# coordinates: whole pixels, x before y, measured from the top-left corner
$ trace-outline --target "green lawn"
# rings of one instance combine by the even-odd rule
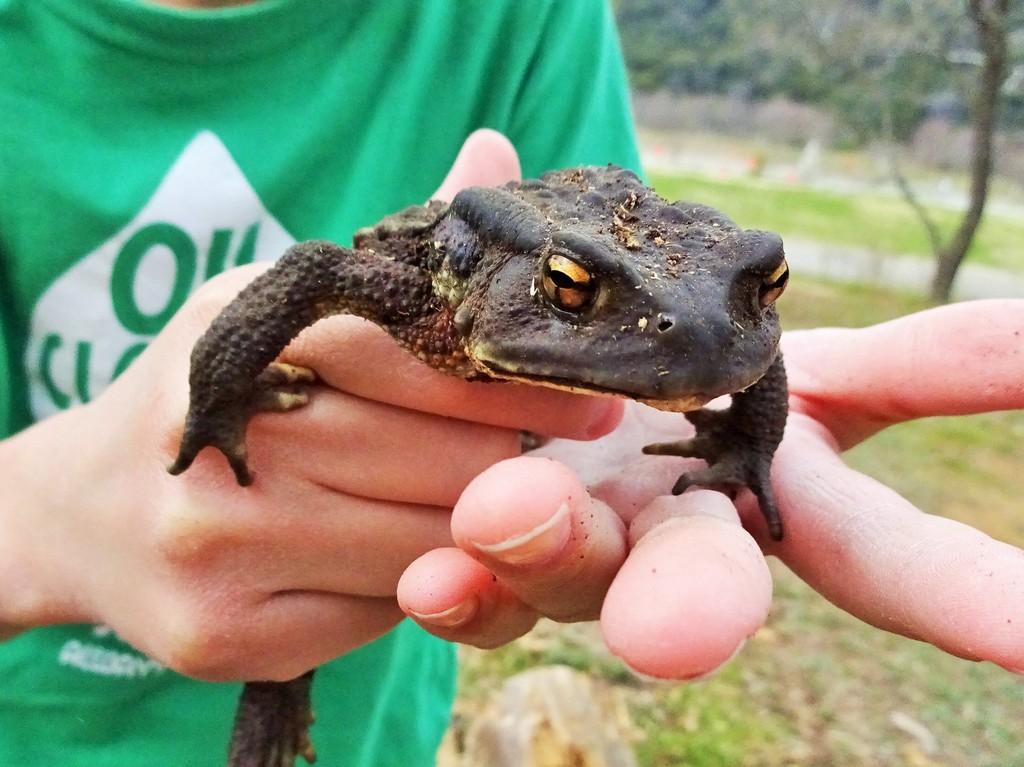
[[[650,177],[655,188],[666,198],[697,201],[720,209],[746,228],[761,228],[779,232],[785,237],[808,239],[867,248],[880,254],[931,255],[926,235],[908,205],[899,198],[874,195],[847,195],[750,179],[714,180],[694,175],[670,175],[654,173]],[[982,225],[969,255],[970,261],[1015,270],[1024,270],[1024,220],[1014,220],[989,213]],[[932,214],[945,233],[951,232],[958,222],[958,215],[946,210],[933,210]]]
[[[635,678],[604,651],[593,627],[544,624],[523,640],[496,651],[465,650],[457,707],[459,730],[469,726],[501,679],[529,667],[559,662],[590,673],[608,700],[624,700],[631,719],[633,744],[642,767],[1007,767],[1024,766],[1024,679],[987,664],[976,664],[950,657],[931,647],[869,628],[820,598],[779,563],[772,562],[776,597],[769,622],[726,669],[707,681],[685,685],[654,684]],[[929,419],[892,428],[855,449],[848,457],[853,465],[891,485],[928,512],[952,516],[1017,545],[1024,545],[1024,514],[1020,514],[1020,477],[1024,475],[1024,411],[959,418]],[[797,280],[782,302],[785,326],[865,325],[917,310],[921,300],[871,289]],[[924,727],[930,738],[907,734],[917,726]]]

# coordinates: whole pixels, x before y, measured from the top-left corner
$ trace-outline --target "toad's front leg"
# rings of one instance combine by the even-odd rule
[[[386,326],[410,322],[431,308],[431,282],[429,276],[416,267],[382,258],[372,252],[342,248],[329,242],[311,241],[294,245],[274,266],[251,283],[223,310],[192,350],[190,378],[190,404],[178,457],[168,469],[173,475],[186,471],[202,448],[212,446],[224,454],[241,486],[253,482],[246,458],[245,433],[248,420],[260,410],[284,410],[304,404],[304,394],[289,389],[288,385],[312,381],[307,371],[274,364],[274,360],[300,331],[323,317],[339,313],[354,314]]]
[[[788,410],[788,396],[785,370],[781,353],[758,382],[745,391],[734,394],[730,408],[720,411],[704,409],[684,414],[697,430],[693,438],[676,442],[653,444],[644,448],[644,453],[702,458],[709,463],[708,468],[686,473],[680,476],[673,489],[673,494],[680,494],[692,485],[724,485],[734,487],[747,486],[757,497],[772,539],[781,540],[783,536],[782,521],[772,493],[769,474],[773,456],[783,436]]]

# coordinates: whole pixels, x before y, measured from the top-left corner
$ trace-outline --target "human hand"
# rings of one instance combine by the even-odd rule
[[[784,344],[792,398],[787,434],[773,464],[773,484],[786,526],[785,540],[771,543],[752,497],[742,494],[738,512],[722,495],[705,490],[665,496],[687,461],[637,455],[643,443],[680,437],[682,418],[632,404],[616,433],[589,445],[556,441],[540,452],[576,468],[583,481],[563,465],[529,456],[504,462],[476,479],[457,504],[452,529],[459,548],[427,553],[404,574],[398,596],[405,609],[435,634],[484,646],[498,645],[525,631],[539,613],[562,619],[599,618],[609,647],[636,670],[664,678],[698,678],[725,662],[764,621],[770,605],[771,582],[761,551],[777,555],[833,602],[873,625],[930,642],[960,657],[988,660],[1024,673],[1024,634],[1017,619],[1024,611],[1024,552],[961,524],[920,512],[891,490],[845,466],[838,453],[890,424],[918,417],[1024,407],[1024,301],[990,301],[944,307],[863,330],[820,330],[786,334]],[[503,548],[520,561],[499,561]]]
[[[622,411],[618,405],[536,388],[471,384],[429,369],[396,346],[377,326],[349,316],[330,318],[303,334],[286,352],[287,361],[315,369],[323,385],[314,388],[309,405],[288,414],[258,414],[248,428],[249,454],[258,479],[252,487],[239,488],[221,455],[207,449],[181,478],[167,475],[166,468],[177,449],[186,410],[189,350],[222,307],[266,266],[252,266],[228,272],[204,286],[128,370],[91,404],[62,413],[0,444],[0,480],[6,490],[0,508],[0,624],[13,629],[58,622],[103,622],[140,650],[180,672],[205,679],[288,679],[381,635],[403,617],[393,598],[400,572],[422,552],[451,544],[448,510],[471,478],[495,462],[519,454],[520,428],[583,439],[612,429]],[[504,139],[490,132],[471,136],[438,194],[449,198],[462,186],[502,182],[518,175],[518,162]]]
[[[835,604],[874,626],[927,642],[961,658],[989,661],[1024,674],[1024,552],[959,522],[923,513],[890,489],[844,465],[837,455],[887,426],[915,418],[956,415],[1024,408],[1024,300],[993,300],[953,304],[861,330],[818,330],[792,334],[784,343],[794,396],[786,442],[778,454],[774,484],[787,515],[788,537],[780,543],[769,543],[746,506],[744,515],[768,553],[778,555],[796,573]]]

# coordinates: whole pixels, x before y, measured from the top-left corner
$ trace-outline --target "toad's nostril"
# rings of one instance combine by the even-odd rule
[[[674,326],[674,319],[671,315],[659,314],[658,317],[657,330],[660,332],[666,332]]]

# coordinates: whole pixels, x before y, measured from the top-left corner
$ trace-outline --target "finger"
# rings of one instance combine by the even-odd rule
[[[400,348],[385,332],[368,322],[351,316],[337,316],[322,321],[305,331],[289,347],[284,356],[291,363],[315,368],[318,375],[329,386],[366,398],[398,406],[501,427],[526,430],[546,435],[590,440],[611,431],[621,418],[623,404],[619,400],[602,397],[587,397],[541,387],[487,382],[470,382],[435,370]]]
[[[244,489],[236,485],[213,455],[209,461],[205,459],[182,478],[154,478],[166,485],[157,496],[164,501],[148,531],[150,546],[168,571],[189,583],[219,582],[228,571],[239,585],[263,593],[298,590],[311,590],[379,597],[393,596],[400,575],[410,562],[433,548],[452,545],[449,508],[368,499],[346,495],[286,473],[276,466],[269,468],[262,481]],[[195,502],[197,490],[204,503]]]
[[[662,496],[649,505],[632,523],[629,536],[636,543],[607,593],[600,619],[603,636],[611,650],[634,670],[659,678],[686,679],[704,676],[729,660],[766,620],[771,602],[771,576],[758,546],[739,524],[735,509],[725,496],[711,491],[692,491],[678,497]]]
[[[437,416],[368,400],[331,389],[314,390],[308,406],[288,413],[260,415],[250,426],[251,463],[256,472],[272,466],[275,474],[301,476],[330,489],[362,497],[452,508],[470,479],[498,461],[520,454],[521,438],[519,431]]]
[[[962,658],[989,660],[1024,673],[1024,551],[992,539],[971,527],[943,518],[924,514],[890,489],[842,464],[822,428],[809,424],[806,417],[798,414],[775,458],[772,483],[786,518],[786,538],[768,549],[779,556],[809,584],[839,606],[877,627],[926,641]]]
[[[265,543],[262,547],[263,559],[252,559],[264,574],[264,585],[278,592],[298,589],[367,597],[393,598],[402,574],[409,564],[431,550],[451,545],[448,512],[443,509],[392,504],[355,499],[335,505],[330,516],[310,515],[311,519],[292,526],[289,534],[292,541],[302,545],[285,546]],[[311,534],[300,538],[300,531],[309,530]]]
[[[309,670],[350,652],[379,637],[398,623],[404,616],[393,599],[371,599],[328,593],[298,591],[275,595],[243,615],[238,615],[231,631],[220,637],[215,649],[203,647],[200,651],[216,669],[215,680],[236,679],[240,678],[286,682]],[[191,674],[210,679],[210,674]]]
[[[538,613],[520,600],[518,596],[481,564],[459,548],[440,548],[429,552],[411,564],[399,580],[398,601],[404,612],[428,632],[447,640],[484,648],[499,647],[527,633],[539,618]]]
[[[460,190],[470,186],[495,186],[521,178],[521,170],[517,154],[511,142],[499,132],[488,129],[481,129],[474,132],[467,138],[459,152],[448,174],[433,198],[449,202]]]
[[[453,511],[452,532],[456,544],[498,577],[521,600],[546,616],[565,622],[596,618],[608,586],[626,555],[626,534],[621,520],[607,505],[590,498],[574,472],[550,459],[523,457],[501,462],[471,481]]]
[[[940,307],[861,330],[825,329],[786,334],[784,345],[791,390],[797,397],[795,406],[825,423],[845,448],[892,423],[920,417],[963,414],[1024,407],[1024,300],[985,300]]]

